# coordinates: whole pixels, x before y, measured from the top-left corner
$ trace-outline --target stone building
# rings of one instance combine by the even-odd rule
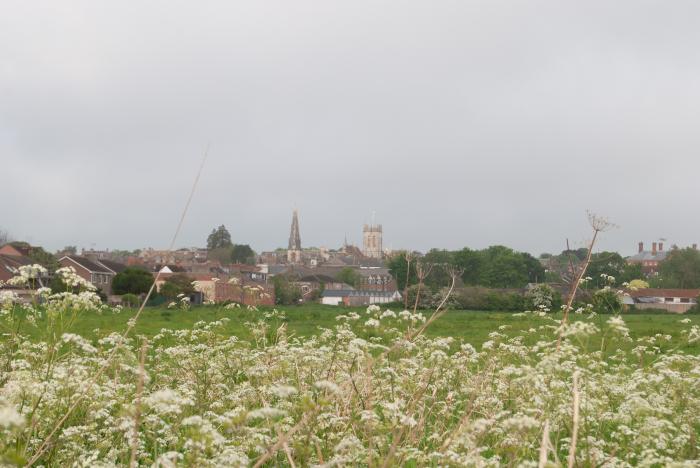
[[[302,263],[302,253],[300,236],[298,216],[297,210],[294,210],[288,245],[287,256],[287,262],[291,264],[298,264]]]
[[[383,258],[382,235],[382,224],[365,224],[363,228],[363,248],[362,252],[364,256],[371,258]]]

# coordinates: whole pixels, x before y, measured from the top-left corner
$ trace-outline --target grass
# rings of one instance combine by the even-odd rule
[[[507,326],[503,332],[510,335],[543,325],[550,325],[551,321],[531,316],[521,316],[508,312],[495,312],[451,310],[430,326],[426,332],[427,336],[452,336],[459,342],[470,343],[477,347],[489,339],[489,334],[498,330],[500,326]],[[186,310],[159,308],[145,308],[133,332],[134,335],[154,336],[162,329],[187,329],[200,321],[211,322],[225,317],[230,319],[223,329],[223,333],[248,339],[250,334],[245,324],[261,317],[266,309],[251,311],[243,309],[228,310],[218,306],[201,306]],[[623,316],[633,338],[659,334],[672,336],[671,342],[662,342],[661,351],[680,345],[679,349],[687,353],[700,354],[700,343],[684,344],[682,330],[700,324],[700,315],[668,315],[634,313]],[[308,336],[318,332],[320,328],[330,328],[338,324],[336,316],[353,311],[363,314],[365,308],[343,308],[313,304],[300,306],[279,307],[286,313],[288,334],[298,336]],[[135,310],[125,309],[117,314],[82,314],[70,328],[70,332],[92,339],[114,332],[121,332],[126,328],[128,320],[134,316]],[[27,326],[21,331],[33,338],[41,339],[44,328],[40,323],[38,328]],[[602,329],[610,316],[600,314],[594,322]],[[525,344],[532,344],[538,340],[538,334],[526,335]],[[620,342],[613,347],[629,349],[637,344]],[[691,324],[680,323],[685,318],[690,318]],[[599,347],[599,342],[590,345]],[[425,311],[424,315],[429,315],[431,311]],[[573,316],[574,321],[581,316]],[[557,319],[561,314],[554,314]]]

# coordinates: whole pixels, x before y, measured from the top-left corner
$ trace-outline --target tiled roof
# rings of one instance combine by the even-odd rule
[[[652,251],[644,251],[628,258],[629,261],[636,261],[640,262],[645,261],[661,261],[665,260],[668,254],[668,251],[657,251],[655,255]]]
[[[0,267],[8,272],[13,275],[17,274],[19,266],[29,265],[33,263],[32,260],[27,257],[23,256],[10,255],[4,254],[0,254]]]
[[[127,267],[128,266],[124,264],[119,262],[108,260],[99,260],[99,263],[116,273],[120,273],[124,271]]]
[[[646,288],[642,288],[644,289],[630,290],[626,292],[633,298],[650,297],[667,297],[690,298],[694,299],[700,296],[700,289],[666,289]]]
[[[89,271],[95,273],[112,273],[112,271],[108,268],[103,265],[88,259],[84,257],[73,255],[69,255],[62,258],[67,258],[71,260],[84,268]]]
[[[338,281],[336,279],[327,275],[321,274],[315,275],[317,274],[311,274],[300,278],[299,279],[300,282],[314,282],[333,283]]]

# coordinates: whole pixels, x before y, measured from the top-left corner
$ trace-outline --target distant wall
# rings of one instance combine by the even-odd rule
[[[667,311],[671,313],[676,313],[680,314],[685,313],[695,305],[691,303],[650,303],[646,304],[642,303],[637,303],[633,306],[638,310],[650,309],[663,310]]]

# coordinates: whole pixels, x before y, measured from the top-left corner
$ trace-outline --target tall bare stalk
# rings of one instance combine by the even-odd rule
[[[406,278],[404,288],[404,309],[408,309],[408,291],[410,280],[410,267],[412,258],[412,254],[408,250],[405,254],[405,258],[407,265]]]
[[[571,443],[570,445],[568,459],[568,468],[573,468],[575,462],[575,458],[578,434],[579,419],[580,393],[578,383],[578,378],[579,374],[577,370],[573,375],[573,415]]]
[[[413,309],[413,313],[415,314],[417,310],[419,303],[421,292],[424,285],[425,280],[430,274],[433,268],[434,264],[426,264],[422,262],[416,262],[416,274],[418,281],[416,296]],[[405,294],[408,295],[408,289]]]
[[[615,226],[607,219],[588,212],[589,223],[593,231],[593,235],[588,247],[586,258],[578,273],[576,274],[571,286],[561,323],[562,327],[557,342],[557,351],[560,347],[564,331],[563,326],[567,324],[569,316],[577,291],[591,261],[593,250],[599,234]]]
[[[136,460],[139,442],[138,429],[140,424],[142,399],[145,377],[145,360],[147,351],[148,341],[145,337],[143,340],[140,356],[136,395],[135,401],[134,424],[131,446],[131,454],[129,467],[134,468],[136,465]]]
[[[549,420],[546,420],[545,422],[539,455],[539,459],[538,468],[544,468],[547,462],[550,443],[549,436]]]
[[[134,328],[144,308],[154,291],[161,275],[161,270],[156,275],[149,290],[133,318],[128,321],[127,327],[101,367],[86,384],[82,391],[77,396],[64,415],[57,423],[53,429],[43,441],[35,453],[27,463],[28,467],[34,465],[39,459],[48,449],[50,443],[66,421],[79,405],[85,398],[90,390],[111,365],[112,361],[130,333]],[[167,252],[172,252],[176,241],[183,225],[201,176],[202,171],[208,157],[209,147],[207,147],[192,186],[191,190],[172,238]]]

